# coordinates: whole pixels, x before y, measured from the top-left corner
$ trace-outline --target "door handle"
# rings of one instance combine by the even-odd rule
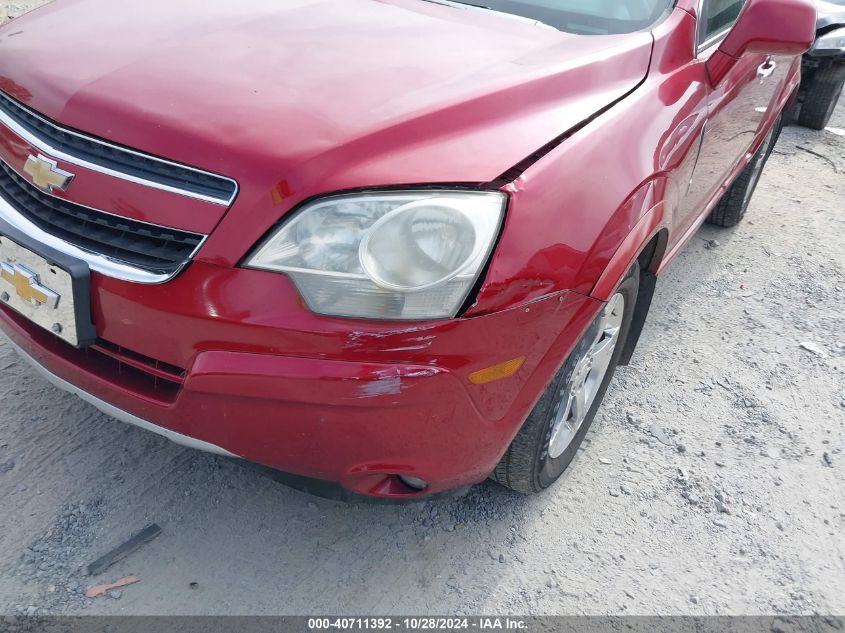
[[[758,79],[762,82],[766,79],[772,75],[777,66],[776,62],[771,59],[767,59],[763,64],[758,67],[757,71],[757,75]]]

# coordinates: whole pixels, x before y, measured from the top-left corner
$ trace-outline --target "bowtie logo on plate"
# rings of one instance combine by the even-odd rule
[[[58,306],[60,296],[54,291],[40,283],[39,276],[24,266],[11,262],[0,262],[0,279],[10,285],[19,297],[34,307],[40,307],[44,305],[54,309]]]

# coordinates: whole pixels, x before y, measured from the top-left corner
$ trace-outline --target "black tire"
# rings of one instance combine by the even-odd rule
[[[591,426],[617,365],[629,332],[639,287],[639,267],[635,264],[613,294],[622,293],[625,300],[625,307],[616,345],[607,370],[584,420],[565,451],[556,458],[550,458],[548,451],[555,415],[562,400],[562,391],[569,383],[576,365],[595,340],[599,330],[601,313],[596,318],[544,392],[492,474],[491,479],[506,487],[524,494],[532,494],[540,492],[552,485],[570,466]]]
[[[806,90],[798,118],[798,123],[802,126],[817,130],[821,130],[827,127],[834,112],[845,85],[845,64],[835,64],[815,71]]]
[[[773,126],[763,143],[749,163],[722,197],[707,219],[707,223],[726,228],[736,226],[744,218],[765,166],[775,146],[783,125],[783,116],[780,116]]]

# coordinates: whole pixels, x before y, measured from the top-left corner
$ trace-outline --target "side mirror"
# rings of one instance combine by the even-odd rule
[[[708,72],[713,85],[718,84],[737,61],[746,53],[756,53],[797,56],[806,52],[812,45],[816,36],[816,8],[811,0],[748,0],[736,23],[707,64]]]

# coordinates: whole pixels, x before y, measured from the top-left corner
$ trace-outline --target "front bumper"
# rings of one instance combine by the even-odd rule
[[[224,455],[235,456],[286,472],[339,484],[353,493],[381,497],[410,497],[441,492],[480,482],[490,474],[546,385],[597,311],[600,303],[576,293],[557,293],[530,304],[476,318],[416,324],[372,323],[316,317],[303,307],[287,278],[277,274],[220,267],[197,261],[175,280],[161,286],[143,286],[92,275],[92,307],[99,336],[113,345],[186,368],[180,385],[165,396],[135,380],[136,372],[115,371],[93,361],[89,350],[77,350],[7,309],[0,307],[0,327],[18,350],[58,387],[76,394],[116,418],[160,434],[182,444]],[[480,386],[468,378],[476,371],[523,356],[526,360],[514,376]],[[397,475],[411,475],[425,480],[429,487],[422,493],[403,486]]]
[[[220,447],[176,432],[152,423],[128,412],[120,409],[83,390],[52,372],[42,365],[4,333],[3,339],[45,379],[59,389],[75,395],[110,416],[125,423],[133,425],[162,436],[178,444],[194,449],[234,458],[237,456]]]

